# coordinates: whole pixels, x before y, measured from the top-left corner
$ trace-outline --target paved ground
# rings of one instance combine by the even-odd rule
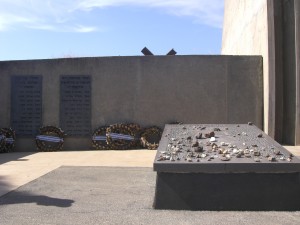
[[[36,225],[45,224],[64,224],[68,225],[87,224],[157,224],[161,225],[168,224],[210,224],[214,225],[231,224],[248,225],[252,224],[271,225],[277,224],[300,225],[300,212],[220,212],[196,211],[154,210],[152,207],[155,183],[155,174],[151,168],[107,167],[61,167],[5,195],[0,198],[0,213],[1,215],[0,224],[8,225],[13,224]]]
[[[155,174],[151,168],[156,151],[142,150],[135,151],[87,151],[43,153],[13,153],[0,155],[0,197],[0,220],[0,224],[128,224],[250,224],[300,224],[300,212],[202,212],[155,210],[151,208],[154,194]],[[300,147],[287,147],[296,155],[300,156]]]
[[[154,158],[156,151],[150,150],[134,150],[132,151],[81,151],[49,152],[43,152],[35,153],[31,152],[21,153],[0,154],[0,196],[25,184],[61,166],[100,166],[123,167],[152,167]]]

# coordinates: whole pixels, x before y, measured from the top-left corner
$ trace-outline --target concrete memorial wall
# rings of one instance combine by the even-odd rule
[[[100,126],[118,123],[134,122],[144,127],[155,125],[163,128],[165,124],[177,121],[181,122],[198,124],[203,123],[246,123],[250,120],[261,129],[263,125],[263,86],[262,57],[258,56],[135,56],[131,57],[113,57],[79,58],[13,61],[0,61],[0,127],[12,127],[16,130],[17,136],[15,151],[36,151],[35,136],[38,132],[38,126],[52,125],[63,128],[67,135],[63,150],[76,150],[91,149],[91,137],[93,130]]]

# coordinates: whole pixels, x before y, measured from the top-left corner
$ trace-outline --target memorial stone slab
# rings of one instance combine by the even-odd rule
[[[153,167],[157,174],[156,190],[154,208],[159,209],[218,210],[300,210],[300,204],[300,160],[293,155],[251,123],[239,125],[217,124],[173,125],[166,125],[158,148]]]
[[[90,134],[91,130],[91,76],[61,76],[60,83],[60,125],[67,135],[74,136],[85,136]]]
[[[17,136],[34,136],[37,134],[40,127],[42,123],[42,76],[37,76],[34,75],[30,76],[12,76],[11,79],[11,125],[16,132]]]

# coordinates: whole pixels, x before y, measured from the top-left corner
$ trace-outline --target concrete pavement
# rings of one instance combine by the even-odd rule
[[[208,211],[158,210],[151,209],[155,188],[155,174],[152,170],[153,161],[156,151],[148,150],[134,150],[132,151],[108,151],[44,152],[39,153],[33,152],[0,154],[0,224],[10,225],[19,224],[29,225],[52,224],[117,224],[220,224],[226,225],[230,224],[247,225],[253,224],[270,225],[276,224],[285,225],[300,225],[300,211],[292,212],[286,212]],[[286,147],[296,155],[300,157],[300,147]]]
[[[0,154],[0,197],[8,192],[13,190],[56,169],[61,166],[99,166],[122,167],[152,167],[153,162],[156,151],[150,150],[129,150],[125,151],[73,151],[51,152],[23,152]]]
[[[152,150],[128,150],[124,151],[73,151],[51,152],[18,152],[14,153],[0,154],[0,196],[1,196],[11,191],[56,169],[62,166],[96,166],[119,167],[152,167],[156,151]],[[283,146],[297,156],[300,156],[300,146]]]
[[[152,168],[134,167],[93,167],[63,166],[5,195],[0,198],[0,225],[14,225],[18,224],[27,225],[102,225],[106,224],[111,225],[170,225],[198,225],[200,224],[211,225],[300,225],[300,211],[289,212],[285,211],[202,211],[176,210],[156,210],[152,208],[155,187],[156,175]]]

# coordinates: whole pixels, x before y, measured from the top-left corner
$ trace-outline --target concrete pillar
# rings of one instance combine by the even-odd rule
[[[277,18],[278,11],[275,4],[274,4],[273,0],[267,0],[266,4],[267,4],[267,22],[267,45],[264,47],[268,47],[267,52],[264,56],[264,69],[267,73],[264,74],[265,88],[264,102],[265,108],[264,121],[265,119],[265,131],[273,138],[277,139],[278,133],[282,129],[275,130],[275,124],[277,124],[278,119],[281,119],[282,117],[278,117],[278,110],[282,110],[282,101],[278,102],[278,95],[281,96],[282,88],[277,87],[278,84],[276,75],[278,75],[277,71],[282,69],[281,66],[281,58],[279,58],[277,53],[279,49],[276,48],[277,42],[282,40],[278,40],[276,33],[278,30],[274,28],[277,23],[278,19]],[[281,71],[279,74],[282,75]]]
[[[296,130],[295,134],[296,144],[299,145],[300,145],[300,1],[295,0],[295,36],[296,44],[295,48],[296,62],[296,68],[295,72],[296,78]]]
[[[222,47],[222,54],[247,55],[256,55],[258,54],[263,56],[264,85],[264,129],[269,135],[282,144],[300,145],[300,30],[300,18],[299,14],[300,10],[300,0],[259,0],[255,1],[243,0],[225,0],[225,6]]]
[[[253,1],[247,0],[225,0],[225,5],[224,20],[222,42],[222,55],[263,55],[263,71],[264,75],[263,80],[263,90],[264,96],[263,100],[264,104],[264,131],[272,137],[275,136],[275,81],[274,73],[275,75],[274,61],[275,53],[269,52],[275,49],[275,42],[271,39],[275,37],[270,35],[269,21],[274,25],[273,17],[268,18],[270,9],[269,4],[269,0],[257,0]],[[272,32],[275,30],[271,28]]]

